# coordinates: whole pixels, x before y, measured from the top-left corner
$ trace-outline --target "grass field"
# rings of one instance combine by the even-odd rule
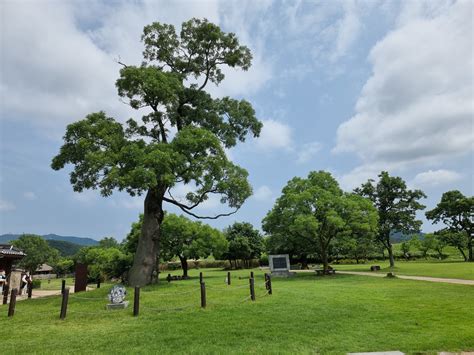
[[[474,350],[474,290],[473,286],[438,284],[415,281],[342,275],[319,277],[307,273],[291,279],[273,279],[273,295],[264,297],[263,272],[256,270],[257,301],[248,300],[248,280],[237,278],[249,275],[247,271],[233,272],[232,286],[225,286],[225,271],[203,269],[207,288],[208,306],[205,310],[199,308],[199,283],[196,270],[191,271],[192,279],[146,287],[141,290],[140,317],[132,317],[132,306],[123,311],[105,311],[106,295],[111,285],[105,285],[100,289],[71,296],[66,321],[59,321],[60,297],[54,297],[18,302],[15,317],[7,318],[7,306],[0,306],[0,328],[2,332],[1,354],[8,354],[25,352],[54,353],[196,353],[338,353],[361,351],[400,350],[405,352],[432,353],[443,350],[448,351]]]
[[[456,278],[470,280],[474,280],[474,263],[470,262],[442,262],[400,261],[396,261],[393,271],[397,274],[402,275],[425,276],[431,277],[452,278]],[[370,265],[380,265],[382,269],[380,273],[386,273],[390,271],[389,262],[373,262],[366,264],[338,265],[332,265],[336,270],[353,271],[370,271]]]

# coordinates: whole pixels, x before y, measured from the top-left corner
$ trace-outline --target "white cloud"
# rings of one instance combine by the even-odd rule
[[[303,145],[297,155],[297,160],[295,161],[299,164],[302,164],[307,162],[311,160],[321,149],[323,145],[319,142],[310,142],[312,143],[307,143]]]
[[[256,200],[259,201],[267,201],[271,198],[273,194],[271,190],[268,186],[264,185],[262,185],[257,189],[252,197]]]
[[[282,149],[291,150],[292,146],[292,133],[291,128],[287,125],[283,123],[271,119],[269,120],[263,120],[263,127],[261,133],[259,137],[256,141],[258,146],[262,149],[267,150]]]
[[[16,209],[16,206],[13,204],[5,200],[1,199],[0,200],[0,211],[6,212],[7,211],[11,211]]]
[[[454,171],[442,169],[437,170],[430,170],[420,173],[416,175],[413,181],[413,185],[420,188],[427,187],[432,187],[440,185],[444,185],[459,181],[462,177],[462,175]]]
[[[388,170],[441,164],[448,159],[471,152],[473,147],[473,119],[474,111],[473,92],[473,61],[472,2],[458,1],[447,8],[442,4],[444,11],[431,10],[423,16],[413,16],[408,20],[403,20],[401,26],[390,33],[373,48],[369,57],[373,67],[373,74],[366,83],[357,102],[355,115],[339,126],[337,133],[337,142],[334,152],[352,152],[358,155],[362,161],[362,166],[356,169],[354,173],[370,170],[375,166]],[[405,5],[412,6],[412,1]]]
[[[37,197],[35,193],[30,191],[28,191],[23,193],[23,197],[28,200],[35,200]]]

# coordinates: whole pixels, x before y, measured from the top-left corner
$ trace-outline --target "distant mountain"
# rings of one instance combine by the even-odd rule
[[[51,247],[56,249],[59,251],[60,255],[64,257],[71,256],[75,255],[80,249],[84,247],[84,245],[81,245],[69,242],[68,241],[56,240],[50,239],[52,240],[47,240],[47,242]]]
[[[82,246],[93,246],[98,245],[98,241],[94,239],[85,237],[65,236],[61,236],[54,234],[41,235],[45,240],[49,240],[62,241],[68,242]],[[0,244],[4,244],[17,239],[23,234],[5,234],[0,236]]]
[[[422,239],[425,234],[424,232],[409,234],[405,234],[401,232],[392,232],[390,236],[390,238],[391,242],[398,243],[403,242],[409,240],[412,236],[417,235],[421,237]]]

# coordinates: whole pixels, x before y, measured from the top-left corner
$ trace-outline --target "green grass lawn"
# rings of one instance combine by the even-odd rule
[[[46,280],[48,279],[42,279],[41,281],[41,285],[40,289],[43,290],[60,290],[61,288],[62,281],[61,277],[56,279],[52,279]],[[66,285],[68,286],[72,286],[74,285],[73,278],[66,278]]]
[[[432,262],[410,261],[396,261],[394,271],[397,274],[403,275],[426,276],[430,277],[453,278],[472,280],[474,280],[474,263],[470,262]],[[380,265],[382,269],[380,272],[385,273],[390,271],[389,265],[389,261],[383,262],[376,261],[365,264],[337,265],[332,265],[336,270],[355,271],[370,271],[370,265]]]
[[[106,297],[109,286],[71,296],[67,320],[59,321],[60,296],[17,302],[17,312],[13,318],[6,318],[7,306],[0,306],[0,327],[2,331],[1,354],[29,352],[46,353],[150,353],[168,354],[187,353],[325,353],[336,353],[391,350],[430,353],[443,350],[448,351],[474,350],[474,290],[472,286],[440,284],[417,281],[341,275],[318,277],[311,274],[303,274],[291,279],[273,279],[273,295],[264,297],[263,272],[256,270],[257,300],[253,303],[248,298],[248,280],[237,278],[249,275],[247,271],[233,272],[232,285],[227,287],[224,282],[226,273],[218,270],[203,269],[207,288],[208,308],[200,309],[198,270],[191,270],[192,279],[146,287],[141,290],[140,317],[132,317],[132,305],[124,311],[105,311]],[[129,300],[134,303],[130,288]]]

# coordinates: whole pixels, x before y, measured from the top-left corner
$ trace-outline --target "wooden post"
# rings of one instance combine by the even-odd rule
[[[63,320],[66,318],[68,301],[69,293],[69,288],[65,288],[64,291],[64,293],[62,295],[62,299],[60,315],[60,319]]]
[[[268,291],[268,274],[266,273],[264,273],[265,287]]]
[[[13,317],[15,311],[17,292],[18,294],[18,290],[16,288],[11,290],[10,302],[8,312],[8,317]]]
[[[255,293],[254,282],[254,278],[250,278],[249,280],[250,288],[250,292],[251,300],[254,301],[255,301]]]
[[[203,274],[201,271],[199,275],[200,279],[200,282],[202,285],[203,281]]]
[[[251,270],[250,277],[251,278],[253,279],[254,277],[254,272],[252,271]]]
[[[97,283],[97,289],[99,289],[101,285],[101,280],[102,279],[98,278]]]
[[[135,317],[139,315],[139,305],[140,291],[140,287],[136,286],[134,290],[134,303],[133,316],[135,316]]]
[[[230,270],[227,274],[227,284],[230,285],[231,285],[231,275]]]
[[[3,304],[7,304],[8,300],[9,287],[8,283],[7,285],[4,285],[3,292]]]
[[[61,294],[64,294],[64,291],[66,287],[66,281],[67,280],[63,279],[61,285]]]
[[[172,282],[171,281],[171,274],[168,274],[167,279],[168,283]]]
[[[28,299],[31,299],[32,297],[32,282],[29,282],[27,288]]]
[[[268,274],[267,278],[268,277],[267,283],[268,287],[268,294],[271,295],[272,295],[272,290],[271,275]]]
[[[203,281],[201,284],[200,282],[201,296],[201,306],[202,308],[206,308],[206,293],[205,284]]]

